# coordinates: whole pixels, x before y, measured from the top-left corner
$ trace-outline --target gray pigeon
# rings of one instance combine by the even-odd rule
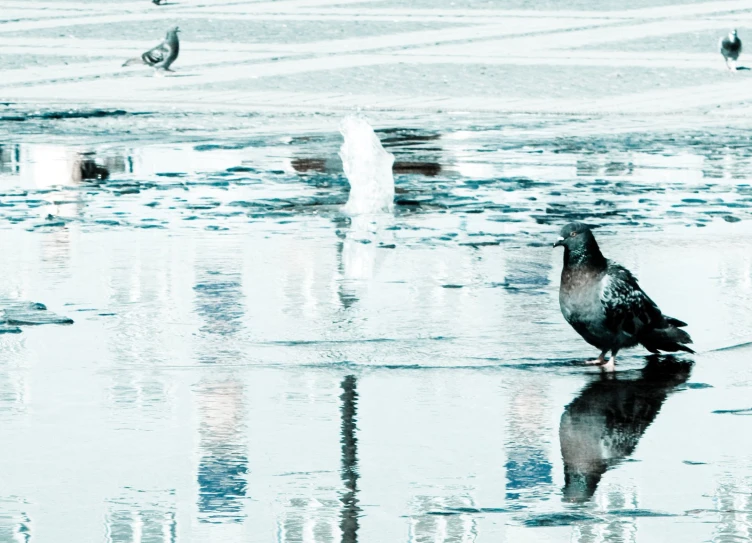
[[[179,28],[176,26],[169,29],[163,42],[138,57],[126,61],[122,66],[127,66],[137,63],[143,63],[150,66],[167,71],[171,71],[169,66],[177,59],[179,52],[179,43],[178,36]]]
[[[619,350],[640,344],[653,353],[683,351],[694,353],[686,344],[692,344],[689,334],[680,328],[687,325],[683,321],[663,315],[655,303],[641,290],[636,279],[628,270],[603,256],[589,226],[577,222],[566,225],[561,231],[561,236],[553,247],[564,246],[564,264],[562,272],[559,298],[562,314],[567,321],[587,342],[601,350],[600,357],[588,363],[600,365],[605,371],[614,371],[616,354]],[[611,357],[607,364],[605,357],[610,350]]]
[[[736,63],[740,53],[742,52],[742,41],[738,38],[736,29],[734,29],[725,37],[721,38],[719,45],[720,51],[726,63],[727,68],[732,69],[729,64],[729,60],[733,60],[733,70],[737,69]]]

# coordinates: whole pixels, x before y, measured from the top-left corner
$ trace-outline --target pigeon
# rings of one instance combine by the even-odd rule
[[[735,70],[737,69],[736,62],[742,50],[742,41],[738,38],[736,29],[734,29],[725,37],[721,38],[719,44],[720,52],[724,58],[727,68]],[[733,60],[733,69],[729,64],[729,60]]]
[[[604,257],[589,226],[575,221],[563,227],[560,237],[553,247],[564,246],[564,259],[559,296],[560,306],[564,318],[587,342],[601,350],[600,357],[588,363],[601,366],[603,370],[613,372],[615,368],[615,358],[619,350],[640,344],[652,353],[684,351],[694,353],[687,345],[692,343],[689,333],[680,329],[687,324],[674,318],[663,315],[658,307],[639,286],[636,278],[627,269]],[[610,350],[612,356],[607,363],[605,358]]]
[[[156,5],[160,5],[162,1],[163,0],[152,0],[152,2]]]
[[[178,36],[179,28],[176,26],[169,29],[163,42],[138,57],[126,61],[122,66],[127,66],[140,62],[158,69],[169,71],[172,63],[177,59],[179,52],[179,43]]]

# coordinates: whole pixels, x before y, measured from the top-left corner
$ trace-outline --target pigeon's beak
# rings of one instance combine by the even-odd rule
[[[565,245],[564,244],[564,239],[565,238],[561,237],[557,239],[553,246],[554,248]]]

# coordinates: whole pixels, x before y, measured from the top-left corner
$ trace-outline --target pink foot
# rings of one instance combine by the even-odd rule
[[[611,373],[615,372],[615,357],[612,356],[607,363],[603,364],[601,367],[602,371],[606,373]]]
[[[602,365],[606,363],[606,358],[602,355],[597,358],[598,359],[590,360],[585,362],[586,365]]]

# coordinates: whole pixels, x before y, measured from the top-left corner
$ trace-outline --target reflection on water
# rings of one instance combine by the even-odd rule
[[[236,374],[203,378],[196,387],[195,395],[199,413],[200,456],[197,478],[199,520],[205,523],[241,523],[245,517],[244,508],[247,497],[248,449],[245,415],[245,385]],[[237,361],[241,355],[222,344],[242,329],[242,321],[245,311],[239,253],[219,254],[212,246],[207,246],[196,271],[197,280],[194,288],[196,313],[202,320],[200,332],[204,337],[196,354],[202,363]]]
[[[408,536],[407,540],[411,543],[433,543],[437,542],[446,543],[472,543],[478,536],[478,530],[477,517],[470,514],[463,514],[477,509],[477,505],[471,496],[459,494],[446,496],[430,496],[418,495],[413,498],[412,508],[422,513],[410,520]]]
[[[388,254],[383,245],[389,245],[393,239],[388,229],[394,221],[390,215],[372,216],[355,216],[351,218],[349,228],[342,228],[343,238],[338,245],[339,266],[341,278],[338,284],[338,297],[343,308],[348,309],[359,299],[365,297],[368,281],[373,278],[379,267]]]
[[[628,376],[629,371],[611,376],[604,375],[587,386],[566,408],[561,418],[560,431],[561,450],[564,463],[565,485],[563,489],[563,499],[572,502],[583,502],[589,500],[595,492],[603,474],[609,469],[631,455],[648,426],[653,422],[670,392],[689,378],[691,364],[668,357],[650,356],[645,368],[636,377]]]
[[[0,145],[0,173],[7,173],[18,174],[20,169],[20,145]]]
[[[154,492],[136,491],[128,489],[120,499],[108,501],[105,524],[106,534],[105,543],[177,543],[177,505],[175,501],[174,491]]]
[[[719,483],[713,496],[714,506],[719,518],[713,539],[713,543],[752,541],[752,482],[748,478],[738,479],[729,474]]]
[[[218,381],[204,380],[196,387],[196,398],[199,414],[199,449],[200,455],[197,478],[199,495],[198,500],[199,520],[206,523],[240,522],[245,518],[244,503],[247,497],[247,481],[248,465],[243,384],[233,377]]]
[[[0,498],[0,541],[10,543],[29,543],[32,539],[32,522],[27,512],[26,512],[28,505],[25,500],[15,497],[10,497],[6,498]]]
[[[255,162],[249,149],[185,150],[176,145],[163,161],[145,170],[161,146],[134,150],[130,177],[155,181],[148,191],[114,196],[104,190],[120,177],[115,168],[100,189],[88,184],[1,194],[2,215],[29,203],[84,210],[67,231],[27,231],[3,223],[3,247],[9,255],[18,247],[24,278],[7,261],[3,269],[10,287],[39,292],[57,277],[55,288],[79,307],[116,313],[105,319],[92,310],[56,338],[44,328],[26,336],[23,356],[10,351],[15,338],[0,337],[7,360],[0,368],[0,416],[4,433],[7,493],[28,496],[33,506],[0,504],[0,541],[25,541],[46,532],[70,509],[61,501],[72,489],[57,482],[82,466],[103,479],[100,494],[91,479],[80,484],[97,519],[105,519],[111,543],[174,542],[175,538],[252,542],[465,541],[509,540],[628,541],[656,538],[654,530],[692,531],[691,518],[629,520],[614,510],[636,509],[639,500],[678,515],[711,500],[714,470],[728,470],[729,480],[716,488],[716,541],[750,538],[749,484],[735,477],[748,471],[733,443],[714,448],[684,430],[688,424],[728,424],[731,434],[746,417],[687,418],[679,409],[660,411],[675,433],[700,448],[707,466],[694,468],[698,478],[670,488],[644,468],[607,470],[633,453],[644,433],[668,395],[690,372],[679,363],[651,362],[645,370],[596,380],[573,397],[591,375],[560,361],[582,346],[570,336],[557,308],[549,247],[528,246],[515,230],[554,231],[534,220],[555,222],[571,211],[611,213],[648,198],[633,210],[664,219],[648,205],[665,192],[670,207],[704,187],[653,183],[652,173],[702,180],[704,167],[726,176],[751,170],[742,160],[693,159],[689,166],[672,157],[602,152],[587,158],[581,150],[535,153],[526,149],[498,150],[498,130],[480,157],[477,137],[424,140],[387,145],[407,167],[398,184],[415,200],[420,195],[445,207],[397,212],[388,225],[339,220],[334,206],[272,214],[303,194],[311,203],[345,192],[326,160],[299,159],[291,171],[270,167],[300,153],[300,146],[276,146],[266,164]],[[742,258],[744,239],[722,233],[710,241],[661,232],[662,221],[643,233],[649,247],[619,243],[635,229],[612,228],[614,246],[659,288],[672,280],[660,263],[665,246],[685,265],[701,251],[705,268],[688,267],[703,296],[734,322],[691,321],[709,336],[731,328],[747,334],[744,306],[749,300],[750,259]],[[697,361],[714,387],[678,395],[668,406],[690,398],[709,414],[722,393],[744,390],[751,380],[746,366],[715,365],[704,350]],[[133,223],[161,212],[178,218],[165,231],[89,228],[85,217],[132,213]],[[23,146],[0,149],[1,177],[6,186],[34,169]],[[552,434],[560,429],[566,500],[598,502],[574,507],[558,502]],[[718,184],[705,209],[723,207],[715,199],[751,196],[749,190]],[[118,490],[129,483],[142,489],[142,473],[178,495]],[[565,527],[523,522],[550,513],[577,512]],[[673,449],[665,465],[675,481],[684,475],[681,453]],[[308,156],[336,157],[336,143],[318,140],[329,147]],[[330,184],[306,184],[296,171],[318,175]],[[254,207],[262,190],[278,198],[268,207]],[[64,333],[83,348],[56,348]],[[213,226],[230,228],[229,235],[209,229],[201,220],[211,216]],[[131,457],[131,471],[106,469]],[[77,540],[101,541],[103,526],[97,521],[94,536]],[[101,411],[102,389],[110,392],[108,409]],[[667,305],[684,301],[669,289]],[[690,497],[678,504],[671,499],[685,490]],[[726,251],[712,245],[733,238]],[[95,164],[109,165],[100,149]],[[191,155],[194,171],[179,160]],[[730,407],[747,407],[737,396]],[[62,446],[45,450],[54,437]],[[462,174],[488,170],[481,178]]]
[[[356,433],[357,427],[357,404],[358,398],[357,381],[354,375],[347,375],[341,383],[342,392],[340,396],[341,402],[341,443],[342,449],[341,476],[345,489],[341,496],[342,507],[340,527],[342,535],[341,543],[356,543],[358,539],[359,515],[361,510],[358,504],[358,488],[357,484],[359,476],[358,470],[357,439]]]
[[[552,477],[552,466],[549,456],[548,444],[544,439],[549,418],[546,384],[533,376],[525,376],[514,390],[510,397],[510,406],[506,440],[507,460],[505,468],[507,477],[506,496],[507,500],[530,499],[540,500],[551,491]]]
[[[200,273],[199,280],[194,287],[196,298],[196,313],[205,320],[201,330],[205,333],[223,335],[231,335],[241,330],[244,313],[241,277],[239,273],[225,273],[217,271],[206,271]]]

